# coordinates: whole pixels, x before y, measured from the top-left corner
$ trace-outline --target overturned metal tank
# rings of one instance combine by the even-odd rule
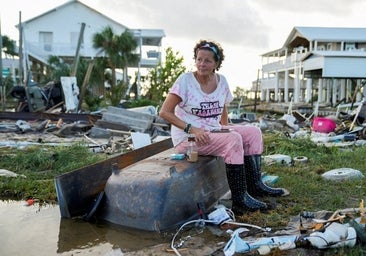
[[[222,158],[207,156],[200,156],[198,162],[192,163],[185,160],[172,160],[170,155],[174,153],[173,148],[160,153],[140,161],[123,169],[115,169],[107,181],[104,191],[104,203],[99,210],[102,219],[115,224],[150,231],[161,231],[176,227],[191,219],[198,218],[199,214],[197,203],[203,204],[206,209],[210,209],[217,201],[229,191],[225,170],[225,165]]]

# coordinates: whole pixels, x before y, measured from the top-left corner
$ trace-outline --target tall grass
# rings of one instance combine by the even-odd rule
[[[339,181],[328,180],[323,178],[322,174],[333,169],[344,168],[352,168],[360,171],[366,176],[366,147],[353,145],[345,147],[340,147],[335,142],[333,146],[316,145],[308,138],[291,139],[280,133],[273,134],[265,134],[265,155],[278,154],[290,155],[293,158],[300,156],[304,156],[309,160],[305,163],[295,162],[291,165],[276,164],[268,165],[262,165],[262,171],[270,174],[279,176],[278,183],[274,185],[287,188],[290,192],[289,196],[278,199],[280,206],[275,211],[284,216],[299,214],[300,210],[313,211],[323,210],[332,211],[339,209],[354,207],[358,207],[361,199],[365,199],[366,191],[366,179],[354,179]]]
[[[60,174],[65,173],[84,166],[88,165],[104,158],[104,157],[90,152],[88,148],[81,144],[76,144],[70,147],[29,147],[25,149],[14,149],[2,150],[0,157],[0,169],[4,169],[16,173],[17,177],[0,177],[0,199],[5,200],[9,199],[20,200],[26,199],[32,197],[44,202],[56,202],[56,194],[54,184],[54,177]]]

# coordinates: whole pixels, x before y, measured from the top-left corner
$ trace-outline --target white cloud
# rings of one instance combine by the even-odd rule
[[[188,38],[193,38],[197,40],[201,38],[209,38],[230,43],[246,45],[254,47],[261,45],[266,45],[266,26],[259,18],[259,13],[244,1],[228,0],[224,2],[221,0],[181,1],[173,1],[169,0],[153,1],[148,0],[134,1],[125,0],[119,1],[114,0],[103,4],[103,9],[107,9],[114,19],[118,18],[121,23],[130,26],[142,26],[146,28],[163,28],[169,37]],[[124,15],[117,15],[117,11],[112,10],[125,10],[130,14]],[[134,21],[136,24],[132,25],[130,21]],[[126,24],[124,20],[128,21],[131,24]]]

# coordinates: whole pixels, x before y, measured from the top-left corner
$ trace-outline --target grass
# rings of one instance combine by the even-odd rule
[[[18,174],[18,177],[0,177],[0,200],[6,200],[10,199],[15,200],[23,200],[32,197],[42,202],[52,203],[57,202],[56,193],[54,185],[54,178],[56,176],[96,162],[106,157],[94,154],[89,149],[81,144],[76,144],[70,147],[29,147],[25,149],[14,149],[6,150],[2,149],[0,156],[0,169],[8,170]]]
[[[361,199],[365,199],[366,185],[365,179],[356,179],[337,182],[324,179],[321,175],[329,170],[341,168],[352,168],[360,171],[366,176],[365,164],[366,147],[353,146],[349,148],[320,146],[315,144],[308,138],[294,139],[290,139],[279,133],[277,134],[265,135],[265,155],[278,154],[283,154],[291,156],[293,158],[297,156],[304,156],[308,158],[307,163],[303,164],[285,165],[279,164],[264,166],[262,171],[280,176],[277,186],[285,187],[292,193],[279,201],[285,206],[283,214],[296,215],[302,210],[311,211],[327,210],[332,211],[339,209],[354,207],[358,207]]]
[[[366,199],[366,179],[360,179],[336,182],[323,179],[321,175],[329,170],[344,167],[356,169],[366,175],[366,146],[352,146],[345,148],[320,146],[315,144],[308,138],[300,138],[292,139],[287,137],[282,133],[264,133],[265,148],[264,155],[281,154],[288,155],[292,157],[305,156],[309,159],[306,164],[285,165],[281,164],[263,165],[262,171],[272,175],[280,176],[275,186],[287,188],[290,192],[289,196],[276,199],[277,208],[269,213],[256,213],[240,216],[237,220],[261,226],[284,228],[292,216],[297,216],[303,211],[331,211],[353,207],[357,208],[361,199]],[[11,199],[22,200],[32,197],[45,202],[57,202],[53,178],[58,175],[97,162],[108,157],[104,155],[97,155],[91,152],[83,145],[77,144],[70,147],[44,148],[34,147],[24,149],[1,149],[0,156],[0,169],[5,169],[26,177],[19,176],[15,178],[0,177],[0,199],[4,200]],[[327,250],[321,255],[366,255],[365,248],[357,247],[333,250]],[[272,254],[276,255],[288,255],[286,254]],[[296,255],[308,255],[306,254],[292,254]]]

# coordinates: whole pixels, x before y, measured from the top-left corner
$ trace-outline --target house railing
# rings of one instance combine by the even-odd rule
[[[25,53],[29,53],[42,62],[47,63],[48,58],[51,56],[64,56],[71,57],[75,56],[76,52],[76,46],[69,44],[43,44],[31,42],[27,42],[25,45]],[[154,51],[150,50],[142,53],[141,66],[144,67],[154,67],[159,63],[161,55],[160,51]],[[81,56],[91,58],[97,56],[98,50],[92,47],[81,46],[79,54]]]
[[[276,78],[263,78],[261,81],[261,85],[260,87],[262,90],[267,89],[274,89],[276,86]],[[279,79],[278,84],[278,88],[280,89],[284,89],[285,85],[285,83],[283,79]],[[294,83],[293,79],[289,79],[288,82],[288,87],[289,89],[293,89],[294,87]]]
[[[285,58],[286,59],[282,59],[266,64],[262,65],[262,71],[268,73],[279,71],[282,71],[292,69],[294,68],[297,62],[301,61],[301,60],[305,55],[307,53],[294,53],[290,56]]]

